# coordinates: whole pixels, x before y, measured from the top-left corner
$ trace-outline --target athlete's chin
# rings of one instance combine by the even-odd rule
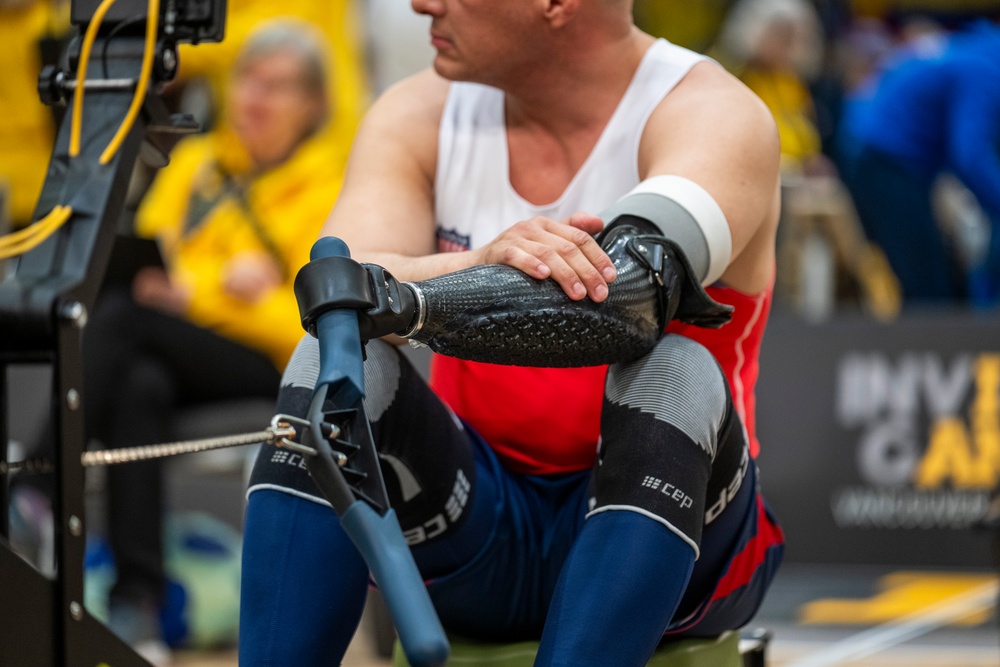
[[[475,77],[471,69],[453,59],[438,53],[433,62],[433,66],[436,73],[443,78],[452,81],[476,81]]]

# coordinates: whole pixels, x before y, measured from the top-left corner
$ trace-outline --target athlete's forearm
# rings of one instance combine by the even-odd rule
[[[360,250],[354,251],[352,247],[352,258],[361,263],[373,264],[383,267],[399,280],[413,282],[425,280],[438,276],[466,269],[482,263],[475,251],[446,252],[419,256],[414,256],[392,253]]]

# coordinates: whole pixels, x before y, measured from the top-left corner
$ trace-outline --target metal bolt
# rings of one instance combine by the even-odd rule
[[[66,395],[66,401],[68,406],[71,411],[75,411],[79,408],[80,404],[80,396],[79,392],[75,389],[69,389]]]
[[[165,49],[162,56],[162,64],[165,72],[173,72],[177,65],[177,60],[175,52],[171,49]]]
[[[62,316],[73,324],[76,328],[81,329],[86,326],[88,318],[88,313],[86,308],[82,303],[74,301],[66,305],[62,312]]]
[[[81,520],[76,516],[74,515],[69,518],[68,524],[71,535],[75,537],[79,537],[82,533],[82,529],[83,525]]]
[[[82,619],[83,615],[83,609],[81,605],[77,602],[74,601],[70,603],[70,614],[73,619],[78,621]]]
[[[647,252],[647,247],[641,244],[638,244],[636,248],[640,253],[644,253]]]

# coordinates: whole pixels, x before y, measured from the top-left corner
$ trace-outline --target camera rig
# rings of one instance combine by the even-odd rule
[[[113,0],[72,0],[71,21],[82,29],[68,47],[68,68],[46,66],[39,79],[39,92],[49,105],[79,105],[85,95],[85,110],[66,113],[60,125],[35,217],[44,218],[57,207],[70,212],[57,230],[18,258],[15,272],[0,283],[0,463],[7,469],[8,365],[31,363],[53,365],[51,416],[55,429],[53,518],[55,529],[55,576],[46,577],[12,551],[8,542],[6,478],[0,477],[0,646],[0,665],[74,667],[104,665],[127,667],[147,664],[84,609],[83,582],[85,545],[84,498],[81,334],[105,273],[133,167],[139,157],[153,166],[165,166],[171,138],[198,129],[192,118],[169,115],[155,87],[175,77],[178,42],[220,41],[224,35],[225,0]]]

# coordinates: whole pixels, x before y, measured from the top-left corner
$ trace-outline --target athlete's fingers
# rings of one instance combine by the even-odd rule
[[[566,249],[561,253],[578,273],[586,286],[592,299],[599,302],[607,295],[607,283],[614,280],[617,274],[614,264],[590,233],[572,223],[576,222],[584,223],[591,229],[598,226],[603,228],[603,221],[596,217],[577,214],[569,218],[563,223],[552,223],[547,227],[551,232],[574,244],[572,250]],[[596,225],[592,224],[594,220],[598,221]]]
[[[567,246],[571,244],[550,233],[541,242],[522,237],[494,245],[486,257],[485,263],[501,264],[517,268],[533,278],[540,279],[551,278],[557,282],[571,299],[580,300],[589,293],[577,273],[551,244],[555,243]]]
[[[578,270],[572,263],[572,253],[567,250],[572,244],[565,240],[553,235],[544,243],[527,242],[526,248],[529,252],[537,257],[547,266],[551,273],[550,277],[559,284],[565,293],[573,300],[581,300],[591,292],[585,284],[585,280],[593,281],[593,275],[581,276]],[[598,274],[597,278],[600,284],[604,284]],[[600,290],[595,288],[595,293],[599,295]],[[582,257],[578,250],[575,255]],[[563,253],[570,254],[569,259]]]
[[[587,230],[599,230],[604,224],[597,217],[584,215],[572,216],[573,224],[540,216],[516,223],[483,249],[484,263],[496,263],[512,266],[538,279],[550,277],[558,283],[570,298],[578,300],[588,296],[595,301],[603,301],[608,293],[606,276],[615,276],[613,264]]]
[[[587,231],[566,222],[543,217],[537,217],[524,223],[525,240],[535,241],[541,245],[530,248],[526,245],[522,246],[542,260],[551,270],[553,279],[557,281],[570,298],[578,300],[586,296],[597,302],[603,301],[608,295],[607,282],[594,262],[605,268],[613,268],[612,263]],[[585,228],[593,229],[604,224],[591,216],[580,215],[573,218],[575,222]]]
[[[581,230],[592,236],[603,230],[604,226],[603,220],[597,216],[582,212],[576,212],[565,220],[565,224],[572,226]]]
[[[537,256],[513,242],[508,242],[501,244],[494,244],[486,256],[484,263],[507,265],[520,270],[533,278],[540,279],[548,278],[551,274],[549,266]],[[526,240],[520,243],[528,243]]]
[[[593,237],[595,235],[604,229],[605,223],[601,218],[586,213],[578,212],[567,218],[566,224],[586,232],[592,241],[585,244],[580,248],[590,261],[601,274],[605,281],[609,283],[616,279],[617,273],[614,264]]]

